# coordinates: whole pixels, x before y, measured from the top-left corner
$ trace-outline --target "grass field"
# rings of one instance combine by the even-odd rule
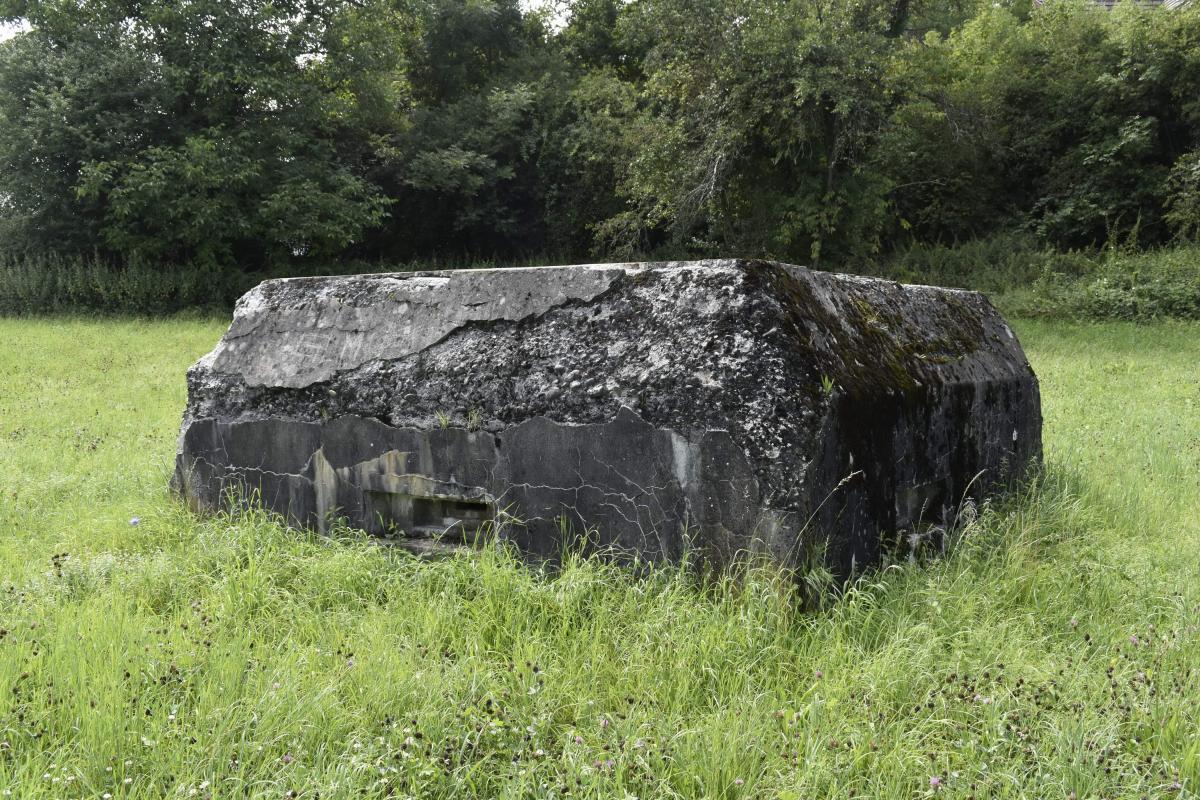
[[[822,611],[804,612],[787,585],[764,572],[705,588],[672,570],[636,579],[594,562],[573,563],[550,577],[494,552],[429,564],[349,538],[327,541],[282,530],[259,516],[197,520],[171,501],[165,490],[184,398],[183,370],[219,338],[218,321],[84,321],[0,319],[0,759],[0,795],[31,798],[290,797],[400,797],[997,798],[1194,797],[1200,782],[1200,324],[1018,324],[1044,388],[1048,476],[1020,502],[987,511],[946,560],[870,575]]]

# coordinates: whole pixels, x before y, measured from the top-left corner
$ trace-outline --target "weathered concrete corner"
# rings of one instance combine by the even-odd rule
[[[722,564],[744,551],[765,553],[789,565],[819,556],[841,574],[878,561],[883,548],[912,530],[945,524],[969,497],[978,500],[1019,478],[1042,451],[1038,384],[1013,333],[983,295],[812,271],[770,262],[708,261],[393,274],[267,281],[241,298],[228,334],[192,369],[173,486],[204,510],[218,507],[232,488],[256,491],[264,504],[297,524],[323,530],[337,516],[376,534],[408,538],[462,537],[503,514],[505,535],[531,554],[555,556],[571,531],[656,561],[694,557]]]

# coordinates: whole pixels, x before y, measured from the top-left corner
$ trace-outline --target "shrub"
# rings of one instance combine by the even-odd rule
[[[1113,248],[1102,252],[1048,250],[1028,234],[1011,233],[954,246],[911,246],[869,269],[870,273],[901,281],[971,289],[988,293],[1006,313],[1018,316],[1132,320],[1141,321],[1161,318],[1200,319],[1200,246],[1185,246],[1135,253]]]
[[[1081,276],[1047,271],[1031,284],[1011,286],[998,292],[995,301],[1005,312],[1019,316],[1145,321],[1167,318],[1200,320],[1200,247],[1183,247],[1134,254],[1112,253],[1096,259],[1093,269]]]
[[[235,299],[255,281],[252,277],[230,270],[195,268],[152,267],[147,265],[113,266],[97,259],[70,258],[47,256],[0,259],[0,313],[16,315],[77,311],[161,314],[187,309],[214,309],[231,307]]]
[[[876,266],[873,272],[881,276],[912,283],[921,283],[998,293],[1017,287],[1030,285],[1046,274],[1077,276],[1086,275],[1096,268],[1095,256],[1079,251],[1062,252],[1048,248],[1032,235],[1021,232],[1006,232],[995,236],[953,245],[912,245],[897,252]]]

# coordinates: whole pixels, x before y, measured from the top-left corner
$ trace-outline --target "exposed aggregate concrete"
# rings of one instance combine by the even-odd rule
[[[192,369],[174,484],[198,507],[215,508],[231,484],[258,489],[264,503],[296,523],[323,529],[337,515],[376,533],[424,536],[443,530],[459,533],[504,513],[506,535],[532,554],[553,556],[570,535],[596,528],[590,539],[656,560],[695,556],[725,564],[739,551],[765,552],[790,565],[820,557],[842,574],[879,560],[882,550],[912,530],[946,524],[967,498],[980,499],[1019,478],[1042,451],[1038,384],[1012,332],[983,295],[817,272],[777,263],[730,260],[308,278],[265,282],[240,300],[229,333]]]

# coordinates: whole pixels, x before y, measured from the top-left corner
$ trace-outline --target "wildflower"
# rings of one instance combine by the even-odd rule
[[[941,777],[936,775],[930,777],[929,782],[931,788],[935,790],[939,789],[942,785],[943,781]]]
[[[281,759],[282,763],[286,765],[290,764],[294,761],[294,757],[289,753],[285,753]]]
[[[744,785],[744,781],[743,779],[739,777],[739,778],[735,779],[734,784],[735,786],[740,787]]]
[[[608,718],[601,718],[600,723],[600,728],[607,728],[610,724]]]
[[[584,744],[584,740],[582,736],[578,735],[577,734],[574,738],[575,743],[580,745]]]
[[[140,517],[135,516],[130,519],[129,524],[134,527],[138,526],[140,523]]]
[[[1070,621],[1069,623],[1071,628],[1073,629],[1077,627],[1078,625],[1078,621],[1077,619],[1073,617]]]
[[[819,670],[816,670],[814,674],[816,679],[818,679],[818,680],[823,678],[823,671],[818,669]]]

